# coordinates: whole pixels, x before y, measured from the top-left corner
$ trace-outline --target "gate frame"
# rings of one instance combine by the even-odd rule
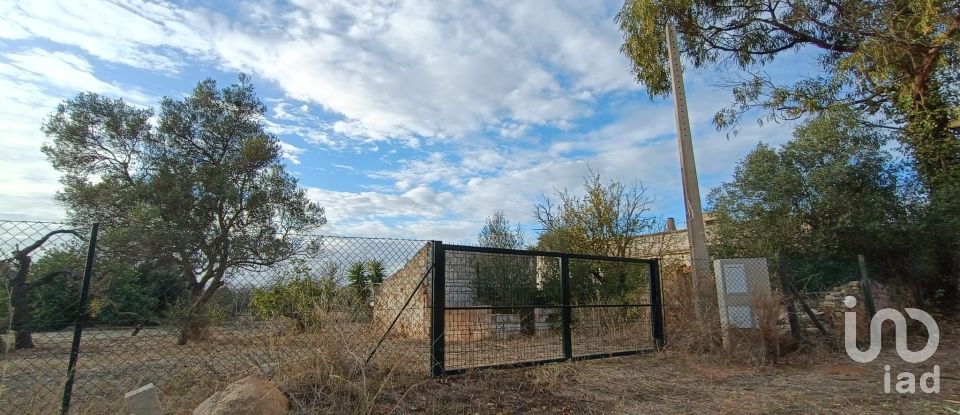
[[[660,276],[660,263],[658,259],[644,259],[580,254],[534,250],[524,250],[445,244],[441,241],[432,241],[433,280],[431,284],[430,301],[431,314],[430,335],[431,375],[434,377],[461,374],[469,370],[526,367],[550,363],[574,361],[633,355],[660,350],[665,346],[665,336],[661,281]],[[447,309],[445,295],[446,273],[446,250],[467,252],[559,258],[561,265],[561,305],[552,307],[561,309],[561,332],[564,357],[454,369],[447,369],[445,362],[445,313]],[[650,268],[650,304],[634,304],[594,305],[606,307],[650,307],[654,348],[575,356],[573,355],[572,332],[572,310],[575,306],[571,304],[569,259],[603,261],[647,264]]]

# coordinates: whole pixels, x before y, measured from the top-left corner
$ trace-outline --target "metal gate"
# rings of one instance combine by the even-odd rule
[[[542,251],[489,248],[444,244],[436,240],[433,244],[433,279],[430,289],[430,307],[431,371],[434,376],[462,373],[467,369],[521,366],[564,361],[628,355],[655,350],[664,344],[664,333],[659,264],[656,260],[598,256]]]

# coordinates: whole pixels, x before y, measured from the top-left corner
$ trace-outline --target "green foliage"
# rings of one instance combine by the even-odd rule
[[[369,297],[370,289],[370,279],[367,273],[367,264],[362,261],[357,261],[350,265],[347,276],[351,287],[353,290],[355,295],[365,303]]]
[[[670,90],[667,49],[665,45],[665,25],[668,21],[676,23],[680,50],[695,67],[730,64],[742,69],[747,78],[732,85],[733,104],[716,115],[715,122],[719,128],[735,126],[745,113],[755,108],[766,109],[771,119],[794,118],[835,108],[851,108],[865,120],[878,121],[902,132],[898,137],[915,161],[920,178],[934,191],[946,181],[957,183],[960,179],[960,141],[948,125],[960,108],[960,92],[955,83],[960,75],[957,46],[960,29],[956,21],[956,2],[944,0],[915,1],[895,0],[843,0],[832,2],[805,0],[772,3],[754,0],[723,2],[700,0],[626,0],[617,18],[624,40],[622,50],[633,62],[633,71],[652,97],[666,95]],[[803,54],[822,70],[791,84],[777,84],[761,69],[783,53],[793,56],[801,47],[812,53]]]
[[[599,174],[592,172],[584,180],[583,196],[578,196],[566,190],[558,192],[559,206],[554,206],[549,198],[537,206],[537,217],[543,229],[537,240],[540,249],[612,256],[629,256],[638,237],[652,230],[655,222],[648,214],[651,201],[646,196],[644,187],[639,181],[627,186],[619,181],[602,182]],[[599,303],[622,304],[642,295],[645,278],[642,270],[634,269],[635,265],[606,262],[571,260],[570,265],[570,289],[572,302],[582,304],[595,304]],[[542,264],[548,266],[541,273],[543,280],[542,296],[548,303],[560,303],[560,269],[548,269],[554,265]]]
[[[187,288],[182,273],[161,262],[151,261],[140,264],[137,268],[138,283],[148,297],[154,299],[153,315],[162,316],[180,300],[188,295]]]
[[[5,334],[9,329],[11,325],[10,317],[10,291],[7,285],[6,279],[0,279],[0,334]]]
[[[602,255],[619,256],[626,256],[639,236],[651,230],[654,224],[654,219],[648,215],[651,200],[645,195],[645,189],[638,180],[628,187],[621,182],[614,180],[604,183],[598,173],[590,171],[590,175],[584,178],[583,195],[578,195],[566,190],[558,191],[556,195],[559,204],[555,205],[551,199],[545,197],[543,202],[536,206],[537,219],[544,230],[539,234],[537,246],[541,249]]]
[[[524,243],[524,238],[522,229],[519,225],[513,227],[502,210],[497,210],[493,215],[485,219],[485,223],[478,236],[478,242],[479,246],[506,249],[523,249]]]
[[[91,323],[110,325],[129,325],[144,322],[156,322],[158,317],[156,310],[157,300],[140,282],[140,275],[134,268],[126,264],[113,262],[105,258],[100,258],[92,276],[90,296],[88,300],[88,312]],[[59,275],[42,284],[37,285],[31,292],[31,322],[39,331],[63,329],[73,323],[76,318],[82,272],[85,259],[80,250],[68,249],[55,249],[45,253],[37,259],[31,268],[31,281],[36,281],[52,273],[60,271],[69,271],[64,275]]]
[[[472,281],[474,291],[480,304],[495,306],[529,305],[538,303],[539,294],[535,279],[533,257],[489,254],[479,256],[475,264],[476,277]],[[502,211],[499,210],[485,220],[485,224],[478,236],[479,246],[506,249],[523,249],[523,232],[519,226],[513,227]]]
[[[384,281],[387,276],[385,271],[384,264],[379,260],[368,260],[367,263],[367,268],[369,272],[368,277],[370,284],[380,284]]]
[[[794,139],[778,150],[762,144],[745,157],[736,167],[733,180],[713,190],[708,199],[718,217],[713,247],[716,256],[771,256],[779,253],[812,256],[834,256],[850,258],[862,253],[877,258],[896,255],[899,234],[906,221],[906,212],[898,196],[897,169],[893,167],[892,157],[883,150],[884,140],[872,129],[863,127],[851,112],[829,112],[806,123],[795,131]]]
[[[316,276],[307,267],[302,264],[295,268],[292,275],[276,282],[270,288],[254,288],[251,304],[252,308],[258,315],[269,318],[280,317],[286,317],[294,320],[299,330],[304,330],[319,327],[322,323],[323,312],[328,312],[338,305],[340,293],[333,275]]]
[[[140,275],[131,267],[124,264],[99,266],[101,270],[97,275],[96,285],[89,304],[90,316],[99,323],[110,325],[131,325],[143,323],[152,323],[157,321],[156,306],[158,302],[140,283]]]
[[[166,312],[163,319],[165,324],[177,330],[180,335],[184,335],[193,340],[204,340],[208,338],[211,333],[211,328],[222,324],[226,321],[227,313],[221,304],[215,302],[205,303],[198,305],[186,299],[181,299],[172,305]]]
[[[57,271],[69,271],[69,275],[58,275],[45,284],[41,284],[33,288],[30,293],[31,325],[34,327],[33,331],[51,331],[58,330],[68,327],[76,318],[80,287],[80,276],[83,269],[84,259],[78,250],[56,249],[46,252],[35,260],[30,269],[30,280],[35,281]]]
[[[221,89],[210,79],[199,82],[190,95],[182,98],[163,98],[155,122],[149,122],[155,112],[87,92],[61,103],[42,128],[53,141],[42,148],[53,166],[62,173],[64,190],[57,195],[74,221],[120,223],[126,226],[105,232],[104,241],[115,252],[127,253],[135,263],[159,262],[179,271],[195,309],[211,299],[229,271],[248,267],[270,265],[301,252],[305,247],[293,240],[291,235],[325,224],[324,209],[310,201],[293,176],[284,170],[278,138],[265,131],[262,121],[265,108],[256,95],[248,77],[241,75],[237,83]]]
[[[539,295],[536,284],[536,276],[533,266],[534,257],[495,255],[485,255],[476,262],[476,277],[473,281],[475,293],[480,304],[496,306],[529,305],[538,303]]]

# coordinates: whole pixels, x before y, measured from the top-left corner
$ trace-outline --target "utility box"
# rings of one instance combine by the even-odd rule
[[[772,303],[772,299],[767,262],[765,258],[736,258],[714,260],[714,271],[716,283],[722,335],[724,346],[729,346],[729,338],[732,330],[751,330],[759,328],[759,307],[769,307]]]

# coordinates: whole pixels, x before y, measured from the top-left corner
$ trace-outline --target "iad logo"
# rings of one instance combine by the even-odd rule
[[[857,318],[855,312],[845,312],[844,319],[845,326],[844,343],[847,354],[855,361],[862,363],[870,362],[877,358],[881,350],[881,328],[884,321],[892,321],[895,326],[895,344],[898,355],[905,361],[911,363],[920,363],[926,361],[935,353],[939,343],[940,333],[936,321],[927,313],[922,310],[913,308],[904,309],[911,318],[920,322],[925,326],[928,332],[928,339],[926,345],[918,351],[910,351],[907,346],[907,330],[905,317],[897,310],[887,308],[878,311],[872,318],[870,322],[870,345],[866,351],[860,351],[857,346]],[[934,365],[932,372],[922,374],[919,383],[920,389],[926,393],[939,393],[939,385],[940,371],[939,365]],[[902,372],[897,375],[896,392],[901,393],[914,393],[917,385],[916,377],[910,372]],[[884,385],[884,392],[890,393],[891,380],[890,366],[885,364]],[[844,305],[851,309],[856,306],[857,300],[852,296],[847,296],[844,300]]]

